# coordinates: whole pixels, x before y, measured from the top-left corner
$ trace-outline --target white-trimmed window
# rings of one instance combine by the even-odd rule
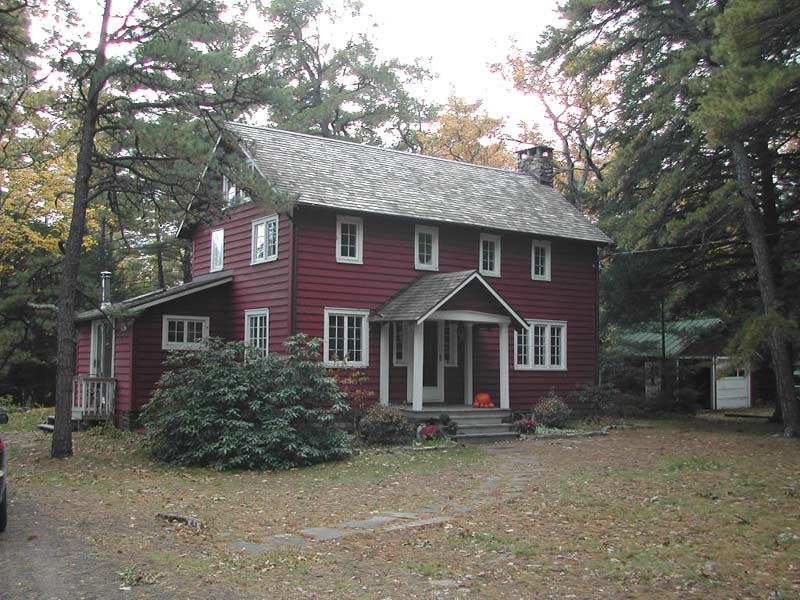
[[[531,276],[532,280],[551,281],[551,243],[548,241],[533,240],[531,252]]]
[[[324,308],[324,363],[329,366],[344,367],[367,367],[369,363],[369,331],[368,320],[369,310],[353,309]]]
[[[479,262],[479,272],[483,275],[498,277],[501,275],[501,239],[499,235],[487,234],[480,234]]]
[[[342,263],[363,264],[363,222],[361,218],[357,217],[337,216],[336,261]]]
[[[222,188],[223,200],[225,207],[232,207],[237,205],[246,203],[251,201],[250,195],[243,189],[228,177],[223,174],[222,181]],[[247,158],[247,169],[252,173],[256,173],[256,166],[254,160]]]
[[[458,366],[458,324],[454,322],[446,322],[442,324],[444,328],[443,335],[443,358],[445,367],[454,367]]]
[[[261,309],[245,310],[245,321],[244,338],[245,344],[256,349],[259,355],[263,356],[267,356],[269,349],[269,309],[265,308]]]
[[[252,224],[252,239],[251,264],[256,264],[276,260],[278,255],[278,215],[254,221]]]
[[[408,336],[408,328],[403,322],[392,322],[393,334],[393,348],[392,353],[394,366],[408,366],[407,345],[406,340]]]
[[[201,348],[203,339],[209,336],[210,317],[167,315],[162,316],[162,349],[169,350],[185,350]]]
[[[439,236],[437,227],[417,225],[415,228],[415,269],[420,270],[427,270],[438,271],[439,267]]]
[[[561,321],[530,320],[528,331],[515,331],[514,358],[515,369],[520,370],[526,369],[537,370],[567,370],[567,322]]]
[[[211,232],[211,250],[210,271],[218,271],[222,269],[224,264],[224,229],[219,229]]]

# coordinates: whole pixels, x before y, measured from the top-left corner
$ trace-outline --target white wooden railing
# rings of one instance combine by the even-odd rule
[[[116,389],[116,379],[110,378],[87,376],[75,376],[73,382],[72,419],[81,419],[103,420],[113,415]]]

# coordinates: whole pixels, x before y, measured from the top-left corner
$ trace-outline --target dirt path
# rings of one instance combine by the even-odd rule
[[[8,529],[0,537],[0,596],[5,600],[104,600],[154,598],[153,594],[145,594],[138,590],[127,591],[120,589],[121,581],[118,573],[122,565],[97,554],[90,543],[63,532],[53,518],[44,512],[37,499],[18,494],[12,490]],[[165,600],[172,597],[158,595]]]

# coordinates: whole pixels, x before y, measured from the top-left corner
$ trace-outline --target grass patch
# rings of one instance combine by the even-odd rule
[[[54,408],[36,408],[21,412],[14,412],[8,413],[9,422],[4,425],[0,425],[0,433],[5,432],[28,432],[37,431],[37,425],[45,421],[48,416],[53,414]]]

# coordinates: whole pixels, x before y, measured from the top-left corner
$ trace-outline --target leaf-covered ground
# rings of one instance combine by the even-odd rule
[[[612,431],[608,436],[544,441],[529,440],[479,448],[363,456],[344,462],[281,473],[229,473],[164,467],[145,458],[137,436],[76,434],[76,456],[63,462],[46,458],[49,437],[31,432],[11,432],[13,499],[11,519],[35,506],[36,520],[14,531],[22,556],[2,556],[8,541],[0,538],[4,577],[13,580],[15,565],[26,563],[25,548],[37,545],[36,521],[56,528],[56,541],[97,562],[96,571],[126,598],[568,598],[797,598],[800,594],[800,443],[779,437],[768,424],[718,419],[657,422],[655,428]],[[229,550],[235,540],[258,543],[275,534],[299,535],[302,528],[338,525],[394,512],[447,517],[443,522],[423,528],[361,530],[339,539],[252,555]],[[202,533],[154,519],[157,512],[196,515],[208,524]],[[81,597],[92,597],[93,581],[83,581]]]

